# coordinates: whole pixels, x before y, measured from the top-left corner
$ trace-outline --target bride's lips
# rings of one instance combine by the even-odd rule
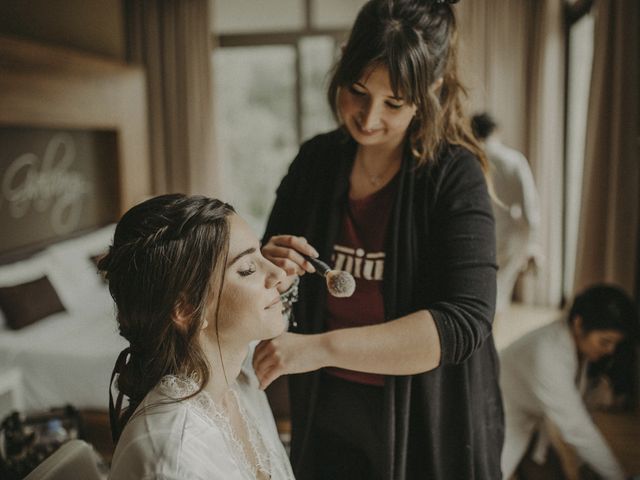
[[[268,309],[272,307],[281,303],[281,299],[279,294],[278,296],[273,299],[265,308],[266,309]]]

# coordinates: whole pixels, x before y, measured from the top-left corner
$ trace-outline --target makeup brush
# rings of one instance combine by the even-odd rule
[[[303,255],[305,259],[311,263],[315,268],[318,275],[325,277],[328,290],[331,295],[335,297],[349,297],[354,293],[356,284],[352,275],[347,272],[331,269],[327,264],[320,260],[306,255]]]

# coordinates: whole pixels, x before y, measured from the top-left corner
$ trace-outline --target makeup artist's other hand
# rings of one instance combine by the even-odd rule
[[[266,389],[274,380],[283,375],[313,371],[325,366],[326,352],[324,347],[322,334],[312,335],[306,335],[286,332],[273,339],[262,341],[256,346],[253,359],[253,366],[262,390]]]
[[[318,253],[307,241],[304,237],[289,235],[278,235],[272,237],[261,249],[262,255],[276,265],[285,270],[288,276],[295,275],[302,275],[305,273],[314,273],[315,269],[312,264],[305,260],[302,253],[312,257],[318,257]]]

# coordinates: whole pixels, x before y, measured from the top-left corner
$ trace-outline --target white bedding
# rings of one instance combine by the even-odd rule
[[[128,343],[118,334],[114,305],[107,288],[98,275],[90,257],[105,252],[111,242],[115,225],[110,225],[85,235],[53,245],[28,260],[0,266],[0,286],[14,285],[47,275],[67,311],[49,316],[17,331],[11,330],[4,325],[0,314],[0,372],[15,368],[20,371],[22,379],[22,396],[25,410],[46,409],[70,404],[81,409],[108,409],[109,378],[117,356]]]
[[[78,408],[107,410],[108,406],[108,393],[110,375],[119,352],[128,345],[118,333],[113,308],[103,304],[101,310],[95,313],[72,314],[65,312],[53,315],[18,331],[4,330],[0,332],[0,369],[16,367],[21,371],[24,406],[26,410],[45,409],[70,403]]]

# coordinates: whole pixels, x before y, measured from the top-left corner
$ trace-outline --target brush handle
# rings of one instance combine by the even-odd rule
[[[331,269],[327,264],[320,260],[316,258],[303,254],[303,257],[313,265],[316,269],[316,273],[324,277]]]

